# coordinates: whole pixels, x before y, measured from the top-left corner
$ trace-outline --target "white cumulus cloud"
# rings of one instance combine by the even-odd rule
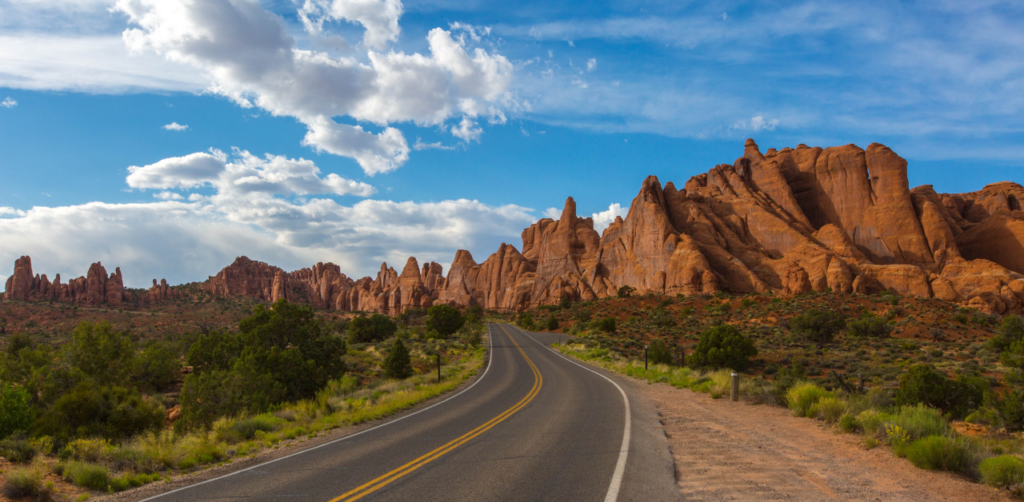
[[[176,123],[177,122],[173,122],[162,127],[166,130],[173,131],[184,131],[189,130],[189,126]]]
[[[299,10],[308,32],[321,35],[324,20],[347,20],[364,26],[364,45],[369,48],[365,61],[350,57],[335,57],[323,52],[299,49],[280,17],[266,10],[256,0],[117,0],[114,10],[127,15],[133,26],[122,33],[126,45],[135,53],[158,53],[168,60],[196,67],[210,79],[209,91],[228,97],[243,107],[259,107],[275,115],[295,117],[309,128],[302,143],[317,150],[354,159],[368,175],[392,171],[408,161],[409,147],[401,131],[387,125],[399,122],[411,122],[421,126],[438,126],[455,117],[458,122],[450,131],[464,141],[478,140],[481,131],[472,119],[508,102],[514,66],[506,57],[471,45],[463,35],[454,39],[451,31],[435,27],[428,34],[429,55],[395,51],[381,52],[401,33],[397,22],[403,10],[399,0],[307,0]],[[340,124],[333,118],[347,116],[385,128],[377,135],[357,125]]]
[[[618,203],[612,203],[607,210],[595,213],[592,214],[595,230],[600,233],[615,221],[616,217],[625,217],[628,212],[628,207],[624,208]]]
[[[0,107],[11,108],[15,107],[19,103],[15,100],[10,97],[6,97],[1,103],[0,101]]]

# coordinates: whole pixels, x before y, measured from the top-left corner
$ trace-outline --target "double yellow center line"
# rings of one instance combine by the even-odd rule
[[[519,351],[530,367],[533,372],[535,381],[529,393],[520,401],[494,418],[465,434],[404,465],[353,489],[329,502],[348,502],[358,500],[384,487],[475,438],[508,418],[524,407],[535,398],[543,384],[542,375],[534,364],[506,330],[501,326],[502,331],[506,334]]]

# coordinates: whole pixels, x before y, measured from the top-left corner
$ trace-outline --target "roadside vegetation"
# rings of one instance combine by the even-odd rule
[[[1015,315],[993,316],[937,300],[905,298],[887,291],[878,295],[810,294],[787,299],[762,294],[734,297],[722,294],[693,297],[638,296],[633,291],[620,292],[618,298],[547,306],[516,316],[520,327],[525,316],[543,317],[573,338],[557,347],[562,353],[633,377],[721,397],[729,395],[731,372],[741,372],[740,397],[752,403],[789,407],[795,415],[815,419],[840,432],[861,435],[865,449],[882,445],[921,468],[947,471],[1024,496],[1024,444],[1019,433],[1024,427],[1024,320]],[[649,370],[644,364],[645,345]]]
[[[24,331],[6,336],[0,361],[0,489],[7,498],[45,500],[88,498],[90,492],[117,492],[209,466],[219,465],[324,434],[331,430],[382,418],[444,393],[476,374],[485,361],[483,312],[478,308],[464,312],[445,306],[410,310],[394,319],[380,314],[339,316],[281,300],[271,306],[258,304],[232,329],[204,325],[195,331],[153,340],[105,321],[82,321],[64,340],[40,339]],[[441,382],[437,381],[437,360],[441,361]]]

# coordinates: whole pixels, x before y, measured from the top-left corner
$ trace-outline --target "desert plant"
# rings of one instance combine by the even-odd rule
[[[396,340],[384,362],[384,371],[385,377],[403,380],[413,374],[409,352],[401,340]]]
[[[1024,460],[1015,455],[1000,455],[984,459],[979,465],[979,469],[982,480],[988,485],[1003,488],[1018,487],[1024,483]]]
[[[63,477],[69,481],[77,485],[95,490],[106,491],[110,485],[110,476],[107,468],[97,464],[86,462],[72,461],[63,464]]]
[[[902,453],[917,467],[932,470],[940,470],[973,476],[977,468],[977,456],[969,443],[966,439],[957,439],[944,436],[929,436],[914,441],[904,448]]]
[[[912,440],[935,435],[948,435],[950,430],[948,422],[939,410],[919,404],[915,406],[900,406],[892,416],[891,421],[906,430]]]
[[[617,331],[617,328],[615,318],[611,317],[606,317],[595,322],[595,326],[598,330],[609,333]]]
[[[649,344],[648,353],[648,357],[651,364],[660,364],[673,365],[674,363],[672,353],[663,341],[659,339],[655,339]]]
[[[443,304],[439,304],[430,307],[427,311],[427,316],[425,322],[427,328],[439,334],[442,338],[446,338],[459,330],[467,322],[461,312],[456,308]]]
[[[617,291],[617,296],[621,298],[627,298],[631,296],[635,291],[635,289],[627,285],[620,287]]]
[[[534,326],[534,322],[533,317],[529,312],[522,312],[517,316],[516,320],[516,324],[520,327],[526,330],[532,330]]]
[[[397,324],[386,315],[380,314],[374,314],[369,317],[360,315],[350,320],[348,327],[348,335],[350,343],[366,343],[384,340],[393,336],[397,330]]]
[[[6,481],[3,491],[5,496],[10,499],[15,500],[30,497],[37,497],[44,488],[43,481],[43,474],[39,469],[31,468],[25,469],[16,469],[6,473]]]
[[[812,416],[812,408],[817,404],[820,399],[827,397],[835,397],[831,392],[821,388],[812,383],[806,382],[796,385],[789,389],[786,396],[787,403],[790,409],[793,410],[795,416],[804,416],[808,417]]]
[[[745,371],[750,365],[749,358],[759,354],[752,340],[744,336],[731,325],[720,325],[708,329],[701,334],[698,344],[691,356],[686,359],[690,367],[705,368],[728,368],[738,371]]]
[[[790,329],[794,334],[805,337],[811,341],[820,344],[830,343],[834,338],[846,325],[845,319],[838,313],[826,310],[821,310],[812,308],[803,314],[790,319],[789,323]]]
[[[559,328],[559,324],[558,320],[554,315],[550,315],[546,322],[546,326],[549,331],[555,330]]]
[[[31,425],[34,413],[31,405],[29,393],[22,387],[16,387],[7,383],[0,382],[0,439],[6,438],[18,431],[27,431]]]
[[[40,451],[33,443],[33,442],[22,436],[23,437],[13,437],[0,441],[0,455],[9,461],[15,463],[27,463],[33,460]]]
[[[824,421],[829,424],[836,424],[847,410],[847,403],[838,397],[832,396],[825,396],[818,400],[816,404],[812,406],[813,414]]]
[[[950,379],[930,365],[915,365],[900,379],[900,386],[896,396],[896,405],[912,405],[921,404],[940,409],[957,419],[962,418],[982,404],[985,393],[990,386],[985,378],[960,376],[957,380]]]
[[[853,336],[883,338],[888,337],[894,328],[888,319],[868,313],[858,319],[849,323],[848,328],[849,334]]]

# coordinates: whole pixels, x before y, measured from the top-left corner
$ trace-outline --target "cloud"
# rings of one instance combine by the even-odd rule
[[[163,200],[183,200],[184,198],[183,196],[177,193],[165,191],[153,194],[154,198],[157,198]]]
[[[123,31],[124,42],[135,53],[157,53],[169,60],[194,66],[210,79],[209,91],[230,98],[242,107],[259,107],[274,115],[295,117],[309,128],[302,144],[321,151],[354,159],[369,176],[395,170],[408,160],[409,147],[402,133],[388,124],[407,121],[422,126],[439,126],[455,116],[460,122],[450,130],[464,141],[479,140],[480,130],[472,120],[490,107],[503,107],[508,101],[514,67],[506,57],[470,45],[464,36],[453,38],[452,32],[436,27],[427,34],[430,55],[381,50],[398,38],[401,3],[396,0],[307,0],[299,11],[307,30],[320,36],[325,20],[348,20],[364,27],[364,45],[370,48],[364,61],[349,57],[334,57],[326,53],[300,49],[280,17],[265,10],[259,2],[244,0],[211,0],[203,2],[180,0],[118,0],[114,10],[127,15],[133,27]],[[358,125],[340,124],[332,117],[347,116],[385,128],[375,135]]]
[[[173,122],[162,127],[166,130],[173,131],[184,131],[189,130],[189,125],[183,125]]]
[[[15,107],[19,103],[15,100],[10,97],[6,97],[1,103],[0,101],[0,107],[11,108]]]
[[[596,58],[591,58],[587,61],[586,66],[586,70],[589,72],[596,70],[597,66],[597,62]]]
[[[343,178],[333,173],[321,178],[319,168],[311,161],[303,159],[294,159],[268,154],[261,158],[246,151],[235,149],[232,158],[220,151],[200,152],[181,157],[166,158],[147,166],[131,166],[126,181],[131,188],[146,189],[190,189],[208,185],[214,187],[221,198],[236,196],[250,198],[256,194],[299,196],[314,194],[352,195],[366,197],[375,194],[377,190],[368,184]]]
[[[562,210],[554,207],[550,207],[545,209],[543,213],[544,217],[556,220],[560,219],[561,214]]]
[[[369,48],[379,50],[386,49],[389,42],[396,42],[400,33],[398,21],[403,12],[401,0],[306,0],[298,14],[307,30],[313,33],[322,33],[324,20],[345,20],[361,24],[365,29],[363,44]]]
[[[766,131],[774,131],[779,123],[778,119],[765,120],[763,116],[756,116],[747,121],[739,121],[733,124],[732,129],[741,130],[750,130],[755,132]]]
[[[457,127],[453,125],[451,132],[454,136],[459,138],[466,142],[474,141],[478,141],[483,132],[481,128],[477,127],[477,123],[468,117],[463,117],[462,121]]]
[[[595,213],[592,214],[595,230],[599,233],[603,232],[617,217],[625,217],[628,212],[628,207],[624,208],[618,203],[612,203],[607,210]]]
[[[440,150],[456,150],[458,147],[455,145],[445,145],[440,142],[428,143],[423,143],[418,137],[416,142],[413,146],[413,149],[418,151],[425,150],[435,149]]]
[[[188,66],[166,60],[155,55],[143,54],[130,55],[121,37],[101,35],[77,36],[40,33],[21,33],[16,35],[0,35],[0,87],[34,90],[49,90],[100,93],[117,93],[147,91],[170,91],[199,92],[208,85],[208,78]]]

